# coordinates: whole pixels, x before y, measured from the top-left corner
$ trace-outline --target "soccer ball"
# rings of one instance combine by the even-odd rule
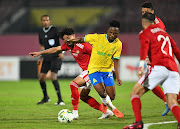
[[[69,109],[62,109],[58,114],[58,121],[62,123],[71,123],[72,122],[74,117],[73,116],[72,110],[71,112]]]

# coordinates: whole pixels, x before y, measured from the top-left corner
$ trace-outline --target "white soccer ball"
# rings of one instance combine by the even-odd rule
[[[69,109],[62,109],[58,114],[58,121],[62,123],[71,123],[72,122],[74,117],[73,116],[72,110],[71,112]]]

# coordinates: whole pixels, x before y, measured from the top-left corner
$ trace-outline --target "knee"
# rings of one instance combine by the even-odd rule
[[[101,90],[98,92],[101,97],[104,98],[107,96],[107,92],[106,94],[105,90],[101,89],[103,90]]]
[[[46,81],[45,80],[45,77],[44,77],[40,75],[39,77],[39,81],[42,82]]]
[[[112,96],[109,96],[112,102],[115,98],[115,95],[110,95]]]
[[[57,80],[57,78],[56,74],[51,73],[51,80],[53,81]]]

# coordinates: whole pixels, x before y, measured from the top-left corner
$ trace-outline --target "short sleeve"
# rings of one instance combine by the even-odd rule
[[[61,47],[62,51],[66,51],[71,49],[65,44],[61,45]]]
[[[115,54],[113,56],[114,59],[120,59],[120,57],[122,49],[122,42],[121,41],[117,41],[120,43],[117,44]]]
[[[87,42],[93,45],[97,40],[98,34],[96,33],[94,34],[89,34],[85,35],[84,40],[84,42]]]

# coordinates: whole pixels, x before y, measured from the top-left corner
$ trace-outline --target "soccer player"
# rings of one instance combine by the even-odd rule
[[[89,96],[89,93],[92,87],[92,85],[90,79],[89,79],[87,70],[91,54],[92,50],[92,46],[88,43],[85,43],[85,42],[81,44],[78,43],[70,45],[64,44],[61,46],[54,47],[40,52],[34,52],[29,54],[32,54],[34,58],[35,57],[40,55],[43,54],[49,54],[58,52],[63,51],[71,51],[71,53],[74,58],[81,68],[82,68],[83,72],[78,76],[70,83],[71,93],[71,100],[73,107],[73,113],[74,119],[78,119],[79,115],[78,116],[79,97],[80,95],[80,99],[86,103],[90,106],[97,110],[102,111],[102,105],[97,102],[93,97]],[[60,33],[60,37],[64,40],[73,39],[75,38],[74,30],[71,28],[64,28]],[[113,112],[109,110],[108,109],[106,113],[105,113],[99,118],[97,119],[103,119],[109,117],[113,115]],[[80,94],[79,96],[78,88],[80,88]]]
[[[51,71],[51,79],[56,91],[58,98],[57,104],[56,102],[55,105],[65,105],[65,104],[62,99],[61,95],[60,88],[57,78],[57,74],[58,70],[60,70],[62,62],[61,58],[60,60],[59,57],[59,53],[55,53],[50,55],[45,55],[41,56],[38,62],[43,59],[43,61],[40,74],[39,77],[40,84],[44,95],[43,99],[36,104],[43,104],[50,101],[50,99],[48,95],[47,96],[46,85],[46,81],[45,83],[47,73],[50,69]],[[59,46],[59,38],[57,34],[57,28],[51,25],[50,18],[48,15],[43,15],[41,18],[41,23],[43,27],[40,31],[39,34],[39,38],[40,48],[41,50],[48,49],[54,47]]]
[[[155,95],[164,101],[165,105],[165,109],[163,113],[162,112],[162,116],[164,116],[168,113],[170,109],[168,107],[166,100],[166,98],[161,88],[159,87],[161,86],[156,86],[158,87],[155,87],[152,91]],[[147,12],[149,12],[153,14],[154,14],[154,9],[152,3],[148,2],[146,2],[142,4],[142,9],[141,7],[142,15],[143,15]],[[161,20],[161,19],[156,16],[155,15],[155,19],[154,23],[160,28],[166,31],[165,25],[164,24]]]
[[[98,93],[101,97],[102,102],[104,106],[103,109],[105,113],[106,111],[108,106],[113,112],[117,117],[122,118],[124,115],[112,104],[111,100],[115,100],[115,90],[114,81],[112,73],[112,69],[113,65],[115,70],[117,85],[121,85],[121,81],[119,77],[119,60],[122,48],[122,44],[120,40],[117,38],[119,34],[120,30],[120,28],[119,30],[120,25],[119,21],[114,20],[110,22],[110,25],[108,29],[107,34],[88,34],[84,37],[72,39],[66,41],[67,44],[80,43],[87,42],[91,44],[93,48],[90,60],[88,67],[88,71],[89,77],[94,87]]]
[[[180,129],[180,109],[177,104],[177,96],[179,92],[179,84],[180,86],[179,75],[177,65],[175,61],[174,56],[175,55],[180,64],[180,51],[177,47],[176,43],[174,41],[167,33],[167,32],[160,28],[159,27],[158,25],[154,24],[155,16],[154,14],[146,12],[142,17],[142,25],[144,29],[139,37],[141,43],[140,54],[140,64],[138,69],[137,74],[140,78],[134,86],[132,91],[131,94],[131,102],[133,111],[135,116],[136,122],[131,125],[125,127],[122,129],[141,129],[143,128],[143,124],[141,114],[141,104],[140,97],[144,94],[149,90],[153,90],[158,84],[161,84],[164,90],[164,94],[165,94],[167,98],[167,102],[168,106],[171,110],[178,122],[178,129]],[[150,68],[145,74],[143,73],[144,67],[144,62],[147,56],[148,55],[151,63],[151,67]]]

